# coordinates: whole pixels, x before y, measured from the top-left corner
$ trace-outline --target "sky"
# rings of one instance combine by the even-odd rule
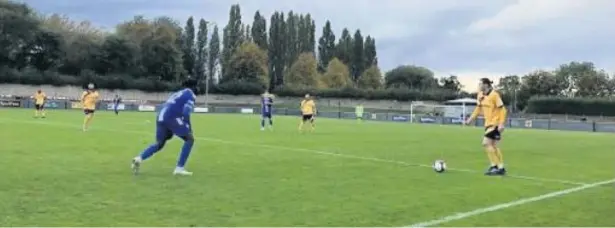
[[[432,70],[439,77],[457,75],[467,91],[475,90],[477,78],[486,77],[496,80],[506,75],[515,74],[522,75],[537,69],[553,70],[561,64],[573,61],[592,61],[600,68],[615,74],[615,27],[609,23],[615,22],[615,0],[393,0],[189,0],[22,0],[44,14],[59,13],[80,20],[88,20],[98,26],[113,29],[115,24],[131,19],[135,15],[143,15],[147,17],[169,16],[183,23],[190,16],[207,20],[224,27],[227,22],[231,4],[240,4],[243,22],[252,24],[254,13],[258,10],[268,18],[275,11],[310,13],[316,22],[318,39],[326,20],[330,20],[338,38],[344,26],[352,31],[360,29],[364,36],[370,35],[376,39],[379,65],[384,72],[397,66],[410,64],[424,66]]]

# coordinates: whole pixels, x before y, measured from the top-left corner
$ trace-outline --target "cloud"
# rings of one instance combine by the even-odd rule
[[[415,64],[428,67],[439,75],[457,74],[467,87],[474,86],[477,78],[484,77],[497,78],[510,74],[523,74],[539,68],[553,69],[560,64],[572,61],[593,61],[599,67],[615,73],[615,31],[611,25],[615,18],[615,1],[609,0],[473,0],[469,1],[447,0],[428,1],[424,0],[284,0],[271,1],[259,0],[236,0],[232,1],[212,0],[85,0],[25,0],[29,4],[46,13],[59,12],[78,19],[90,20],[96,24],[109,28],[138,14],[149,17],[169,16],[183,22],[190,16],[211,21],[222,27],[227,23],[230,4],[240,3],[244,23],[251,23],[255,11],[258,10],[268,18],[275,11],[310,13],[317,23],[317,36],[326,20],[330,20],[338,38],[344,26],[353,31],[359,28],[364,36],[369,35],[376,38],[379,62],[384,71],[402,64]]]

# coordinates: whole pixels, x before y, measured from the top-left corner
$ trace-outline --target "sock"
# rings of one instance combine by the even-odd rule
[[[486,153],[492,167],[496,166],[498,164],[498,160],[495,154],[495,150],[492,146],[488,146],[484,149],[486,149]]]
[[[303,124],[305,123],[301,122],[300,122],[299,126],[299,130],[302,130],[303,128]]]
[[[261,120],[261,127],[264,128],[265,126],[265,120],[263,117]]]
[[[43,117],[45,117],[45,113],[46,114],[43,110],[41,113],[42,118]]]
[[[195,141],[191,140],[189,141],[185,141],[183,146],[182,146],[180,154],[178,159],[177,166],[179,168],[183,168],[185,165],[191,152],[194,142]]]
[[[273,126],[273,121],[270,117],[269,121],[269,125],[272,126]]]
[[[38,117],[38,111],[35,111],[35,115],[33,116]]]
[[[145,160],[152,156],[153,155],[157,152],[161,150],[163,146],[162,146],[158,143],[154,143],[144,150],[140,155],[141,160]]]
[[[497,163],[496,163],[498,168],[504,168],[503,155],[500,148],[495,148],[495,153],[494,153],[497,159]]]

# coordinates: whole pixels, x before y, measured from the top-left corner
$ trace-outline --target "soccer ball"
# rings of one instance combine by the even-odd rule
[[[447,167],[446,168],[446,163],[442,160],[436,160],[433,165],[434,170],[439,173],[441,173],[445,171]]]

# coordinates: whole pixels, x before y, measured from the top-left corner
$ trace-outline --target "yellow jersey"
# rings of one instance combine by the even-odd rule
[[[43,105],[45,101],[46,97],[45,93],[42,92],[38,93],[39,92],[35,93],[34,98],[36,106],[37,105]]]
[[[477,96],[477,106],[472,114],[472,119],[476,118],[480,114],[482,113],[485,121],[484,122],[485,127],[495,126],[506,123],[507,110],[506,109],[500,95],[497,91],[493,90],[488,93],[479,92]]]
[[[96,102],[98,101],[99,95],[97,91],[84,91],[81,98],[82,105],[84,110],[95,110],[96,106]]]
[[[301,111],[303,115],[312,115],[315,113],[316,107],[316,106],[314,101],[310,99],[311,100],[303,100],[301,103]]]

